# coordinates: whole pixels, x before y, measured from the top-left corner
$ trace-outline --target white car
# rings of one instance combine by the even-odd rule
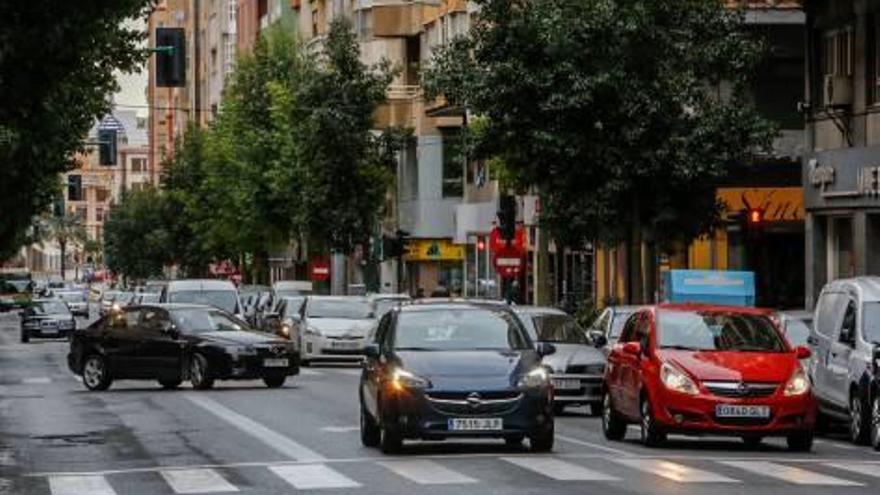
[[[306,301],[301,316],[296,323],[300,342],[302,364],[307,365],[313,361],[321,360],[336,361],[342,360],[361,361],[369,333],[374,323],[372,305],[369,300],[363,297],[337,296],[309,296]]]

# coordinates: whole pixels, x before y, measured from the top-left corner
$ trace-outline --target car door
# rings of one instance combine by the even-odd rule
[[[650,322],[648,313],[641,312],[631,318],[633,328],[629,337],[629,342],[639,342],[642,352],[637,355],[633,355],[624,353],[621,392],[622,400],[620,410],[631,417],[637,417],[640,413],[640,395],[642,387],[642,372],[643,362],[646,358],[649,342],[649,334]]]
[[[173,327],[170,316],[166,310],[159,308],[148,308],[143,309],[139,325],[137,330],[140,335],[142,360],[143,367],[142,372],[147,376],[171,380],[181,378],[183,354],[185,349],[185,341],[167,330]]]
[[[823,291],[818,300],[813,328],[810,339],[810,344],[814,354],[812,376],[816,395],[821,401],[830,403],[834,402],[832,398],[833,390],[833,381],[830,367],[831,363],[831,349],[835,340],[839,338],[840,325],[842,322],[845,305],[843,294],[831,291]]]
[[[137,326],[141,311],[140,308],[125,308],[121,311],[109,313],[106,318],[107,324],[103,333],[103,338],[107,359],[114,376],[121,378],[137,378],[143,365],[139,353],[140,340],[137,331]]]
[[[623,352],[624,343],[635,340],[635,329],[639,314],[634,314],[626,322],[619,339],[614,345],[608,358],[607,367],[607,381],[606,386],[613,402],[618,411],[624,412],[629,407],[627,403],[629,392],[625,390],[627,383],[632,381],[629,376],[633,371],[632,357]]]
[[[855,350],[857,323],[860,311],[855,297],[848,294],[845,299],[844,311],[837,333],[837,338],[831,343],[828,363],[829,397],[835,406],[842,408],[848,407],[849,397],[850,358]]]
[[[374,342],[379,348],[379,357],[366,357],[363,364],[362,395],[364,401],[364,405],[373,417],[378,417],[378,397],[382,381],[382,374],[384,371],[384,367],[382,363],[383,356],[391,351],[391,340],[392,314],[389,313],[382,317],[378,326]]]

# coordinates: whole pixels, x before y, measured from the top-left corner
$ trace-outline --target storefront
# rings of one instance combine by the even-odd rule
[[[427,297],[439,289],[444,289],[451,295],[461,295],[463,288],[463,264],[465,257],[465,246],[452,243],[450,239],[415,239],[408,242],[405,256],[407,285],[409,293],[414,296],[422,294]]]
[[[807,306],[812,307],[821,289],[828,281],[863,275],[880,275],[880,147],[868,147],[835,150],[818,153],[806,157],[804,165],[805,188],[804,197],[806,211],[806,278]]]

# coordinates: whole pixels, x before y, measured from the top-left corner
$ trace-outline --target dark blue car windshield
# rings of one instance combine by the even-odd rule
[[[436,310],[400,313],[398,319],[393,347],[398,350],[427,350],[436,351],[459,350],[522,350],[530,347],[529,342],[522,329],[516,322],[513,316],[505,312],[480,309],[452,309],[445,308]]]

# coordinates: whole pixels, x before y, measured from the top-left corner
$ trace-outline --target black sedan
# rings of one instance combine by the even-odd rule
[[[178,304],[157,304],[127,307],[110,313],[85,329],[74,334],[68,359],[69,368],[81,377],[89,390],[106,390],[115,379],[139,379],[156,380],[165,388],[175,388],[188,379],[195,389],[211,389],[215,380],[262,379],[269,388],[281,387],[288,377],[299,372],[299,352],[288,342],[251,331],[244,322],[221,310],[207,306]]]
[[[549,375],[541,363],[542,356],[554,352],[553,346],[533,343],[517,317],[507,307],[469,303],[430,303],[397,308],[383,315],[376,332],[375,342],[368,345],[360,386],[361,436],[364,446],[380,446],[385,453],[399,451],[405,439],[441,440],[448,438],[502,438],[510,445],[519,445],[528,436],[532,450],[542,452],[553,450],[554,425],[552,387]]]
[[[21,314],[21,342],[26,343],[32,338],[68,338],[74,331],[76,326],[74,316],[65,302],[54,299],[39,299],[33,301]]]

